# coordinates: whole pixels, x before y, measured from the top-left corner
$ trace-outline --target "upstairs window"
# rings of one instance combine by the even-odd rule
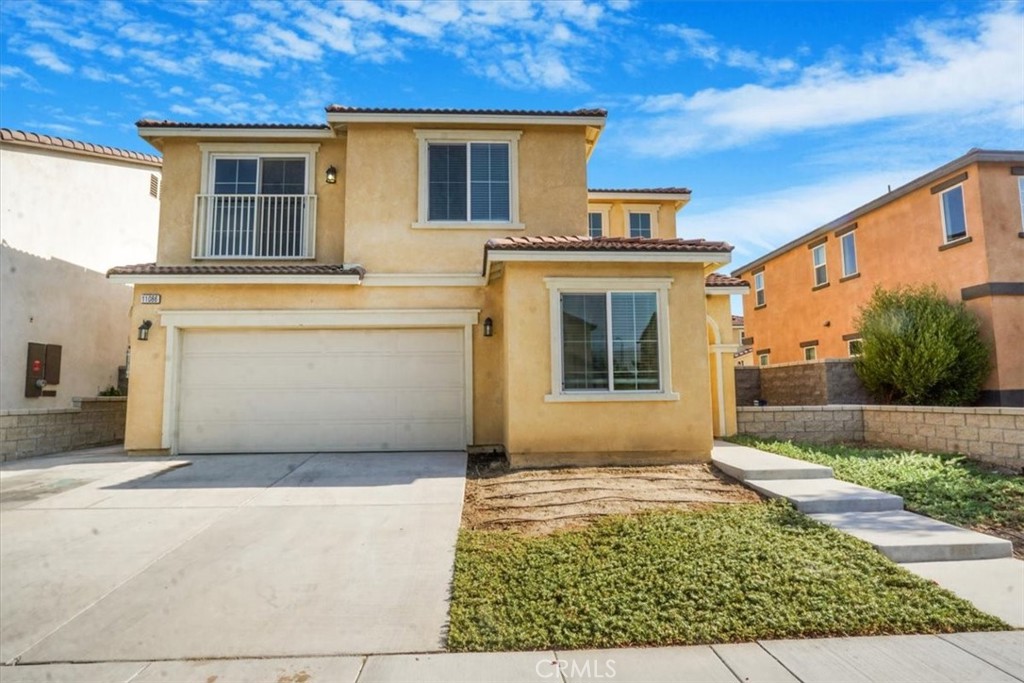
[[[941,203],[945,242],[947,243],[967,237],[967,231],[964,198],[962,184],[941,193]]]
[[[652,222],[650,213],[631,213],[629,215],[629,236],[632,238],[652,238]]]
[[[812,248],[812,260],[814,275],[814,287],[822,286],[828,283],[825,244],[821,244]]]
[[[1020,178],[1018,181],[1019,196],[1020,202],[1022,221],[1022,234],[1024,234],[1024,178]]]
[[[810,346],[805,346],[803,350],[804,354],[804,361],[813,361],[817,359],[817,345],[808,345]]]
[[[311,192],[316,145],[298,144],[211,143],[201,145],[204,155],[203,182],[206,194],[197,195],[194,258],[251,259],[313,258],[314,254],[315,209],[316,197]]]
[[[591,238],[598,238],[603,236],[603,217],[601,212],[590,212],[588,215],[588,233]]]
[[[429,144],[429,221],[490,221],[507,222],[510,218],[509,143],[461,143],[457,144]]]
[[[842,258],[843,277],[848,277],[859,273],[858,269],[856,249],[855,232],[849,232],[842,235],[840,239]]]
[[[473,227],[499,229],[523,228],[518,223],[517,176],[517,143],[520,132],[486,131],[448,131],[420,130],[416,132],[420,144],[420,184],[418,221],[413,227]]]
[[[764,270],[754,273],[753,277],[754,281],[755,307],[759,308],[766,305]]]
[[[758,365],[763,367],[769,365],[769,353],[759,353],[758,356]]]

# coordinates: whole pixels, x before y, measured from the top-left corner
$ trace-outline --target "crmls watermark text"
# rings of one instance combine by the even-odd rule
[[[560,660],[542,660],[537,662],[535,669],[538,676],[543,679],[557,678],[560,674],[568,678],[577,679],[612,679],[616,676],[615,660],[611,659],[603,660],[596,659],[579,661],[575,659]]]

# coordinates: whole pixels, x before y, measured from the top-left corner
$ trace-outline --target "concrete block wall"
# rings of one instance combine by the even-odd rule
[[[0,411],[0,461],[8,461],[26,457],[64,452],[75,449],[114,444],[123,441],[124,435],[127,399],[123,397],[74,398],[74,407],[69,409],[27,409]]]
[[[768,438],[825,444],[841,442],[860,443],[942,453],[960,453],[982,462],[1024,474],[1024,408],[929,407],[864,405],[860,406],[796,406],[738,407],[738,432]]]
[[[769,406],[854,405],[875,404],[856,374],[853,359],[827,359],[822,361],[787,363],[765,366],[740,366],[735,369],[737,406],[752,406],[755,399],[765,400]]]
[[[774,439],[800,441],[811,443],[826,444],[863,441],[864,435],[863,413],[859,407],[837,406],[777,406],[757,407],[739,406],[738,411],[738,429],[739,433]]]

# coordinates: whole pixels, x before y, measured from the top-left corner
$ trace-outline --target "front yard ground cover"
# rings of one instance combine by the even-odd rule
[[[902,496],[906,509],[949,523],[1008,539],[1013,543],[1015,556],[1024,560],[1024,477],[1001,473],[974,462],[963,456],[931,454],[900,449],[814,445],[741,436],[730,439],[737,443],[785,456],[833,467],[835,478]]]
[[[901,569],[860,541],[807,518],[782,501],[711,506],[693,510],[657,510],[599,518],[588,526],[541,535],[512,531],[462,530],[458,539],[450,611],[449,649],[459,651],[595,648],[710,643],[772,638],[943,632],[1004,629],[1008,626],[940,588]]]

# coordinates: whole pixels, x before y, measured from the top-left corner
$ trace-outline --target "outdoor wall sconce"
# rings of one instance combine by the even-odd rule
[[[147,341],[149,337],[149,331],[153,324],[151,320],[144,320],[138,328],[138,341]]]
[[[326,175],[325,179],[327,184],[335,184],[337,181],[337,169],[332,165],[326,169]]]
[[[485,337],[493,337],[493,320],[489,317],[484,320],[483,329],[483,333]]]

